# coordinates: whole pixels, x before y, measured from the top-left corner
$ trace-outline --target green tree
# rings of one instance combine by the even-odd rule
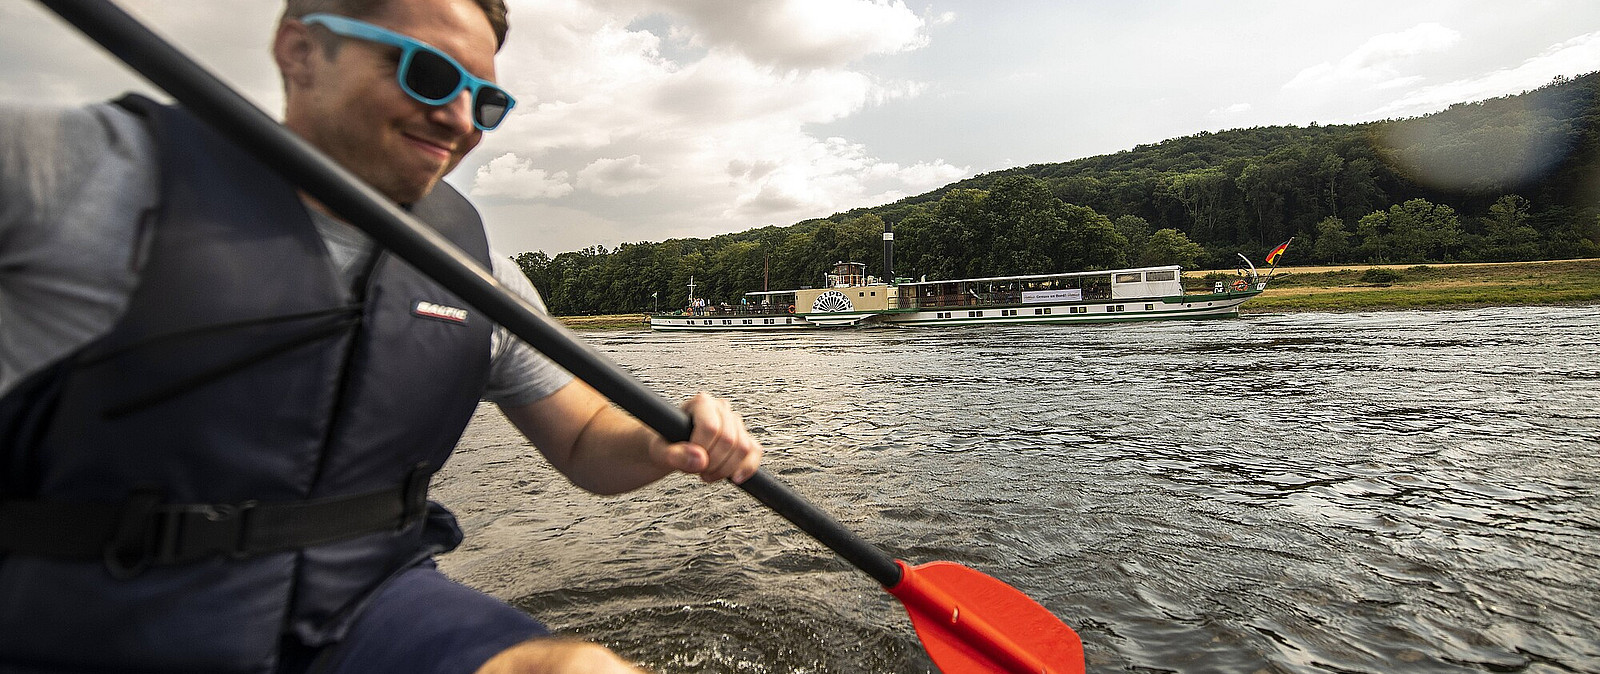
[[[960,189],[948,191],[935,207],[935,215],[940,225],[932,232],[937,239],[936,250],[942,261],[937,270],[930,269],[927,273],[934,278],[955,278],[975,275],[975,271],[980,264],[981,253],[994,243],[995,233],[985,211],[989,190]]]
[[[744,293],[761,289],[761,265],[763,257],[760,245],[755,242],[743,241],[730,243],[718,250],[707,259],[704,295],[714,301],[738,304]]]
[[[548,298],[552,285],[551,268],[551,258],[542,251],[523,252],[511,258],[516,263],[523,273],[540,293]]]
[[[1043,180],[1030,176],[1005,177],[995,183],[983,205],[978,224],[993,231],[994,236],[979,268],[973,271],[980,275],[996,275],[1048,273],[1056,269],[1059,259],[1071,243],[1071,234],[1058,213],[1063,202],[1057,199]]]
[[[1458,217],[1453,208],[1418,198],[1389,208],[1390,247],[1397,260],[1408,262],[1445,261],[1451,259],[1451,255],[1460,242],[1462,234]]]
[[[1298,165],[1284,158],[1271,161],[1265,160],[1248,164],[1237,180],[1239,188],[1244,192],[1245,200],[1257,220],[1251,242],[1266,246],[1267,241],[1279,239],[1284,232],[1286,210],[1298,171]]]
[[[1350,234],[1345,228],[1343,221],[1336,217],[1331,216],[1318,223],[1314,242],[1311,248],[1311,257],[1317,262],[1330,263],[1348,260],[1351,252]]]
[[[1141,217],[1133,215],[1125,215],[1114,219],[1115,230],[1129,242],[1124,250],[1124,258],[1131,260],[1139,260],[1151,231],[1150,223]]]
[[[1209,167],[1170,176],[1168,192],[1184,206],[1190,225],[1196,231],[1210,234],[1216,232],[1221,207],[1231,180],[1222,170]]]
[[[1124,266],[1127,260],[1124,253],[1128,246],[1127,240],[1119,233],[1110,219],[1088,207],[1072,205],[1062,205],[1061,216],[1070,232],[1069,246],[1062,259],[1058,260],[1058,270],[1063,271],[1106,269]]]
[[[1202,247],[1177,230],[1168,228],[1155,231],[1149,237],[1138,260],[1139,266],[1156,266],[1176,264],[1189,268],[1195,268],[1203,252]]]
[[[1357,226],[1356,235],[1359,240],[1357,251],[1367,262],[1381,264],[1389,261],[1389,240],[1388,213],[1384,211],[1375,211],[1359,219]]]
[[[794,231],[787,236],[777,249],[774,265],[779,277],[785,280],[784,287],[799,288],[820,286],[823,276],[828,270],[827,252],[821,250],[812,231]]]
[[[1346,163],[1343,157],[1334,153],[1325,154],[1320,164],[1317,177],[1320,184],[1325,184],[1328,201],[1329,213],[1336,218],[1338,213],[1338,185]]]
[[[882,235],[885,225],[884,221],[878,214],[868,213],[842,223],[839,227],[839,234],[835,248],[830,255],[836,261],[860,262],[867,265],[867,273],[873,275],[882,274]]]
[[[1540,255],[1539,234],[1529,223],[1530,202],[1517,195],[1503,195],[1489,208],[1488,215],[1482,219],[1487,248],[1483,253],[1488,259],[1506,261],[1534,260]]]

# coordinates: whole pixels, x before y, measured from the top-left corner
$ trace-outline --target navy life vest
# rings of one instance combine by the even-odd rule
[[[302,202],[289,184],[186,112],[131,95],[118,103],[145,117],[159,147],[161,199],[141,276],[126,313],[106,336],[22,383],[0,405],[0,508],[10,541],[35,541],[45,553],[0,538],[0,664],[51,670],[271,672],[285,636],[318,647],[340,639],[370,593],[392,574],[460,541],[453,519],[437,505],[427,518],[426,479],[446,461],[485,389],[491,322],[401,260],[380,251],[358,288],[344,288]],[[479,215],[458,192],[441,183],[411,211],[486,266],[491,262]]]

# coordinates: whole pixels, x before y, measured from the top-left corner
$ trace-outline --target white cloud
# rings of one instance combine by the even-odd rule
[[[1417,89],[1371,112],[1370,117],[1381,118],[1408,116],[1435,111],[1455,103],[1481,100],[1532,89],[1547,84],[1557,76],[1573,76],[1600,69],[1600,31],[1585,34],[1556,44],[1513,68],[1499,69],[1477,77],[1461,79]]]
[[[865,145],[843,139],[818,137],[812,129],[856,114],[867,108],[922,95],[926,85],[917,81],[874,78],[850,62],[870,53],[891,53],[921,46],[923,22],[900,3],[857,0],[724,0],[696,3],[685,0],[513,0],[513,35],[498,60],[501,77],[522,102],[502,129],[486,136],[478,152],[495,158],[477,169],[471,194],[552,200],[608,221],[644,220],[653,228],[628,240],[651,240],[670,235],[707,236],[770,224],[782,225],[855,207],[882,203],[941,185],[970,173],[947,162],[918,160],[906,165],[875,158]],[[590,233],[582,228],[545,247],[553,251],[574,248],[571,238]],[[696,50],[673,44],[673,40],[696,42]],[[546,210],[543,217],[562,217],[562,210]],[[493,209],[485,217],[495,227]]]
[[[960,179],[969,173],[969,169],[953,166],[939,159],[929,162],[920,162],[904,168],[895,163],[881,163],[874,166],[871,173],[876,177],[893,179],[913,191],[927,191]]]
[[[970,169],[951,165],[939,159],[906,166],[873,158],[864,146],[840,137],[833,137],[792,148],[789,153],[797,159],[782,164],[753,166],[750,179],[734,185],[735,197],[732,205],[720,214],[728,218],[753,218],[768,222],[792,221],[862,205],[888,203],[912,193],[926,191],[969,175]]]
[[[655,188],[662,176],[662,172],[644,164],[638,154],[622,158],[605,158],[597,159],[577,174],[577,187],[607,196],[623,196],[648,192]]]
[[[1213,128],[1252,124],[1363,121],[1363,115],[1401,116],[1536,87],[1555,77],[1596,70],[1598,35],[1571,36],[1600,27],[1600,4],[1587,0],[1548,0],[1521,4],[1475,0],[1453,3],[1276,3],[1261,0],[1204,8],[1186,3],[1002,3],[962,0],[511,0],[511,39],[497,60],[499,78],[520,100],[509,121],[485,140],[449,180],[474,194],[498,246],[556,252],[592,245],[733,232],[882,203],[982,171],[1102,153]],[[79,103],[113,97],[125,89],[149,87],[34,3],[0,1],[0,61],[16,66],[0,76],[0,100],[21,103]],[[281,86],[266,47],[282,2],[118,0],[275,115],[281,107]]]
[[[1223,108],[1214,108],[1209,111],[1208,115],[1214,118],[1229,117],[1249,112],[1254,107],[1249,103],[1236,103]]]
[[[680,35],[696,46],[735,51],[755,61],[783,68],[823,68],[843,66],[871,54],[892,54],[925,46],[924,22],[900,0],[666,0],[660,4],[686,21]]]
[[[532,200],[557,198],[572,192],[574,188],[569,184],[566,172],[548,173],[545,169],[535,168],[530,160],[522,159],[511,153],[505,153],[477,169],[470,192],[473,196],[486,197],[507,197]]]
[[[1287,90],[1301,90],[1324,91],[1359,85],[1386,87],[1402,86],[1410,78],[1400,73],[1410,58],[1423,54],[1446,51],[1461,41],[1461,33],[1437,23],[1420,23],[1403,31],[1382,34],[1371,38],[1336,64],[1324,62],[1302,70],[1283,87]]]

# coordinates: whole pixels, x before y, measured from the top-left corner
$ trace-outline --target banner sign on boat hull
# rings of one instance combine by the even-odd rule
[[[1073,302],[1082,300],[1082,289],[1059,289],[1057,290],[1033,291],[1023,291],[1022,296],[1022,303],[1046,303]]]

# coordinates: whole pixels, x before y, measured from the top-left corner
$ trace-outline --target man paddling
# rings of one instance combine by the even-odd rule
[[[76,111],[0,111],[0,521],[0,667],[37,671],[633,671],[615,655],[587,643],[540,638],[544,628],[521,612],[441,577],[430,555],[454,547],[461,534],[446,511],[426,501],[426,483],[452,448],[480,396],[493,400],[558,470],[584,489],[600,493],[629,491],[675,471],[742,481],[756,471],[762,450],[724,402],[702,395],[685,404],[696,429],[691,443],[669,444],[368,240],[181,111],[133,98]],[[537,304],[537,295],[506,258],[489,252],[476,211],[440,180],[515,104],[495,83],[493,56],[506,35],[502,0],[290,0],[272,46],[286,86],[285,125],[494,270],[497,278]]]

